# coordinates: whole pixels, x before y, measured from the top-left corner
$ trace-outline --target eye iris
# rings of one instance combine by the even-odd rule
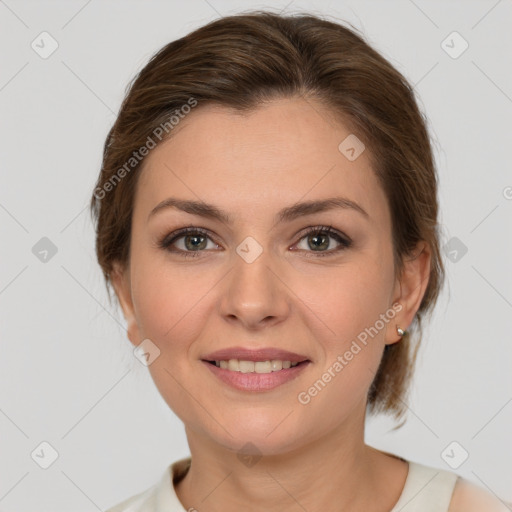
[[[316,250],[321,249],[327,249],[329,245],[329,237],[324,234],[316,233],[317,234],[310,235],[308,238],[308,243],[312,249]],[[316,241],[320,240],[318,239],[322,239],[322,243],[318,245],[316,245]],[[314,239],[313,245],[309,242],[313,241]]]
[[[185,236],[185,245],[188,250],[192,250],[203,249],[205,248],[207,243],[206,241],[206,237],[205,237],[201,235],[189,235]],[[188,242],[191,240],[191,239],[195,241],[190,246]],[[201,239],[203,241],[198,243],[196,242]]]

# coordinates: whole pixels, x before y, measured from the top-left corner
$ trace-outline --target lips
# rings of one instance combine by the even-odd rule
[[[230,348],[224,349],[209,353],[201,357],[202,360],[208,362],[234,359],[257,362],[260,361],[276,360],[289,361],[293,363],[298,363],[311,360],[307,356],[280,349],[270,348],[252,349],[248,349],[241,347],[234,347]]]
[[[270,391],[294,380],[300,377],[306,371],[311,362],[296,363],[296,366],[267,373],[245,373],[238,371],[232,371],[220,368],[213,364],[203,361],[203,365],[219,381],[233,389],[244,392],[265,392]]]

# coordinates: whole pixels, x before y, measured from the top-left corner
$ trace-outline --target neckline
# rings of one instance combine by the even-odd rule
[[[396,512],[402,509],[407,495],[409,492],[409,490],[413,484],[414,478],[417,471],[417,466],[414,462],[403,459],[399,457],[400,459],[405,461],[408,465],[408,469],[406,478],[402,489],[398,499],[390,511],[391,512]]]
[[[176,492],[175,485],[181,481],[187,473],[191,465],[191,457],[187,456],[171,464],[167,469],[164,476],[165,479],[159,503],[162,507],[157,510],[169,510],[171,505],[180,512],[186,512],[186,510],[180,501]],[[417,464],[411,461],[405,459],[394,454],[389,454],[407,463],[408,465],[407,475],[402,489],[398,499],[392,508],[389,512],[397,512],[402,508],[413,485],[418,468]]]

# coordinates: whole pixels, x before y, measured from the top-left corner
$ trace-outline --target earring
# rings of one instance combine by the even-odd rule
[[[399,336],[404,336],[402,335],[406,334],[406,331],[405,331],[399,327],[397,325],[397,332]]]

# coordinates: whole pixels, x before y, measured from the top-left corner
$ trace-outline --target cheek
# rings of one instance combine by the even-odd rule
[[[308,307],[303,310],[317,326],[325,334],[324,338],[328,348],[332,350],[340,350],[367,329],[374,325],[389,308],[389,295],[392,288],[392,269],[381,264],[377,264],[369,258],[357,258],[359,259],[323,273],[318,273],[311,279],[301,279],[297,277],[293,287],[302,301]],[[379,337],[384,335],[385,331],[379,321]]]
[[[194,410],[190,405],[189,391],[194,396],[200,396],[200,390],[195,390],[195,384],[191,382],[190,364],[193,357],[190,353],[195,340],[199,339],[206,320],[212,313],[209,309],[208,292],[214,285],[216,281],[198,271],[176,270],[176,265],[171,271],[171,266],[148,261],[144,263],[139,259],[138,266],[139,272],[132,282],[137,319],[141,336],[150,339],[160,350],[159,356],[149,365],[148,369],[158,390],[171,409],[184,421],[196,421]]]
[[[303,389],[297,399],[311,417],[323,416],[326,430],[333,427],[343,418],[348,416],[353,410],[366,400],[366,395],[380,363],[384,348],[384,337],[387,329],[393,323],[394,310],[388,311],[389,287],[392,281],[392,274],[382,272],[380,266],[371,267],[368,261],[366,265],[351,265],[330,277],[328,288],[322,288],[322,294],[317,288],[314,297],[310,287],[309,297],[316,305],[311,318],[318,316],[329,329],[325,329],[325,336],[316,340],[322,344],[323,356],[313,376]],[[325,410],[332,411],[325,416]]]
[[[201,319],[205,319],[208,313],[205,309],[208,305],[207,296],[209,291],[215,284],[213,277],[199,269],[191,270],[181,269],[177,266],[165,265],[148,259],[144,263],[141,259],[134,266],[138,271],[132,282],[136,314],[141,335],[154,341],[161,349],[172,350],[179,348],[189,339],[200,326]]]

